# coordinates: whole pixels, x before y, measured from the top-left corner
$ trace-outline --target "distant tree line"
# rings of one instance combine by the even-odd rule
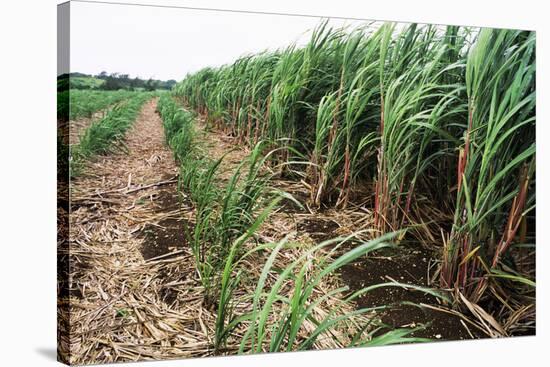
[[[151,91],[159,89],[170,89],[176,84],[176,80],[169,80],[165,81],[148,78],[150,79],[131,78],[128,74],[112,73],[110,74],[105,71],[103,71],[97,75],[90,75],[76,72],[62,75],[58,77],[57,87],[59,92],[70,89],[87,89],[110,90],[117,90],[121,89],[128,90],[142,90]]]

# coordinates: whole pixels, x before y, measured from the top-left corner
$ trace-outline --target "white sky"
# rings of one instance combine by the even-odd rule
[[[311,30],[321,22],[318,18],[178,9],[106,4],[71,2],[71,71],[92,74],[97,74],[103,71],[129,74],[133,77],[182,80],[188,72],[193,72],[207,66],[217,66],[232,62],[240,56],[265,50],[284,47],[296,41],[300,44],[308,40]],[[365,24],[369,22],[348,21],[332,19],[329,24],[336,26]]]

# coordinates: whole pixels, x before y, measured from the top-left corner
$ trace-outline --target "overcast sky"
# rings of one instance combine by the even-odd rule
[[[242,55],[284,47],[295,41],[300,45],[309,38],[311,30],[321,22],[320,18],[180,9],[172,9],[137,6],[71,2],[71,71],[92,74],[97,74],[103,71],[129,74],[133,77],[180,80],[189,72],[193,72],[207,66],[217,66],[232,62]],[[350,21],[331,19],[330,23],[335,26],[348,26],[352,27],[369,22]]]

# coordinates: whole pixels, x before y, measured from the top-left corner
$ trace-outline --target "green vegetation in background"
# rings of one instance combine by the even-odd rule
[[[71,89],[101,89],[101,88],[105,82],[104,80],[99,79],[92,77],[71,77],[70,80],[70,85]]]
[[[176,84],[175,80],[162,81],[150,78],[148,79],[143,79],[136,77],[132,78],[127,74],[112,73],[102,72],[96,76],[76,72],[75,73],[65,74],[58,76],[57,87],[58,92],[62,92],[71,89],[84,89],[107,90],[117,90],[121,89],[135,91],[169,90]]]

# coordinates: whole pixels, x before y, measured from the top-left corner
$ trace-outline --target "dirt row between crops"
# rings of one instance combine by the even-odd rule
[[[340,236],[345,237],[360,231],[366,231],[359,237],[366,241],[376,237],[372,212],[369,208],[368,201],[361,203],[351,203],[348,209],[342,210],[327,208],[316,209],[308,206],[309,190],[304,183],[275,177],[271,185],[290,194],[303,204],[302,209],[289,201],[271,215],[257,235],[265,242],[276,242],[287,236],[292,241],[304,244],[304,248]],[[356,302],[356,308],[383,306],[390,306],[389,310],[379,313],[382,322],[392,327],[407,328],[423,328],[414,332],[412,336],[437,340],[459,340],[483,338],[487,337],[485,331],[473,324],[472,320],[443,306],[435,297],[420,292],[398,287],[385,287],[376,289],[358,298]],[[381,283],[396,282],[434,288],[435,263],[440,256],[431,248],[418,243],[412,245],[380,250],[343,267],[340,272],[340,281],[349,287],[352,292]],[[207,129],[200,116],[199,124],[202,134],[201,144],[206,148],[211,158],[218,159],[226,154],[222,163],[223,179],[227,180],[236,167],[248,156],[250,150],[238,141],[238,139],[216,129]]]
[[[121,361],[152,360],[210,355],[207,325],[212,325],[213,314],[201,306],[201,287],[195,273],[192,256],[184,244],[182,227],[186,217],[193,215],[190,208],[181,206],[176,187],[178,170],[170,150],[166,147],[161,120],[155,111],[157,102],[153,100],[146,103],[126,139],[128,154],[115,154],[98,158],[88,164],[83,174],[71,182],[70,251],[70,299],[60,302],[69,302],[70,314],[60,315],[61,320],[71,323],[69,343],[62,344],[63,352],[74,364],[104,363]]]

